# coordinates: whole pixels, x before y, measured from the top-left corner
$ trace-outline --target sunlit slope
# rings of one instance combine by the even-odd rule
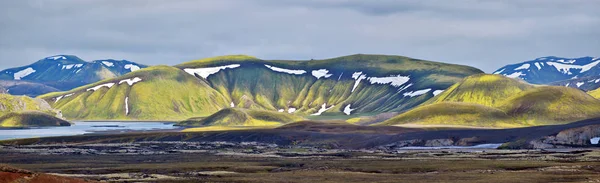
[[[282,112],[265,111],[261,110],[255,110],[236,108],[226,108],[215,113],[207,117],[201,118],[192,118],[178,123],[178,125],[183,126],[193,127],[202,126],[278,126],[280,125],[298,121],[305,119],[295,115]]]
[[[270,61],[242,55],[232,55],[204,59],[184,63],[173,67],[161,66],[144,69],[113,79],[106,80],[66,92],[49,94],[39,97],[48,101],[51,105],[62,110],[66,117],[78,119],[131,119],[180,120],[192,117],[205,117],[225,108],[232,107],[294,114],[299,116],[324,115],[342,116],[365,113],[377,113],[406,110],[418,105],[467,76],[483,72],[471,67],[420,60],[397,56],[375,55],[355,55],[323,60],[297,61]],[[122,82],[136,78],[140,80],[130,85]]]
[[[48,114],[46,113],[31,111],[26,112],[11,112],[0,117],[0,127],[34,127],[55,126],[70,126],[71,124],[64,120]]]
[[[155,66],[127,74],[119,78],[106,80],[72,90],[67,92],[47,94],[39,97],[46,99],[55,107],[61,109],[66,117],[77,119],[129,119],[152,120],[179,120],[201,115],[209,115],[229,105],[225,98],[206,83],[176,68],[167,66]]]
[[[56,115],[56,110],[52,109],[52,107],[47,103],[44,100],[31,98],[26,96],[15,96],[7,94],[0,94],[0,116],[7,114],[11,112],[35,111],[46,113],[52,115]]]
[[[593,90],[588,92],[588,94],[598,99],[600,99],[600,87],[599,89]]]
[[[444,92],[426,102],[420,106],[381,123],[377,125],[401,125],[406,124],[429,125],[454,125],[482,127],[505,127],[528,126],[555,124],[562,124],[596,117],[600,117],[600,101],[580,90],[566,87],[552,86],[537,86],[531,85],[499,75],[476,75],[467,78],[461,82],[454,85]]]
[[[578,89],[558,86],[540,86],[520,93],[509,98],[498,108],[504,111],[509,115],[514,117],[519,121],[524,121],[533,125],[555,124],[559,123],[570,122],[596,117],[600,117],[600,101]]]
[[[493,106],[509,97],[534,87],[531,85],[524,82],[509,78],[501,75],[483,74],[480,74],[467,77],[462,81],[450,87],[442,93],[424,103],[429,104],[443,102],[462,102],[479,104],[487,106]]]
[[[516,124],[517,122],[503,111],[496,108],[486,106],[478,104],[462,102],[443,102],[420,106],[377,125],[400,125],[407,124],[430,125],[466,126],[485,127],[511,127],[522,126],[522,124]]]

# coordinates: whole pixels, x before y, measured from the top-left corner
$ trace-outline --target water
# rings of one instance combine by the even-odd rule
[[[597,145],[597,143],[598,145],[600,141],[600,137],[597,137],[590,139],[591,144]]]
[[[163,122],[72,122],[72,126],[58,127],[28,128],[26,129],[0,129],[0,140],[42,137],[66,136],[78,135],[101,132],[124,132],[134,130],[165,130],[178,128],[173,123]]]

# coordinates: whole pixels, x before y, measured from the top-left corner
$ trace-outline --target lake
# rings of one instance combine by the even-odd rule
[[[0,140],[27,138],[42,137],[65,136],[80,135],[85,134],[105,132],[113,132],[115,133],[132,131],[161,130],[177,129],[180,128],[176,126],[171,122],[72,122],[72,126],[58,127],[42,127],[36,128],[14,129],[0,129]]]

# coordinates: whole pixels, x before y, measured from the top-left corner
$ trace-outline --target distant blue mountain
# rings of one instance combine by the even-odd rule
[[[123,60],[115,60],[111,59],[103,60],[98,60],[87,62],[73,55],[55,55],[40,60],[30,65],[14,68],[7,69],[0,72],[0,80],[27,81],[42,84],[61,90],[69,90],[84,85],[105,79],[117,77],[127,73],[147,67],[146,65],[138,64],[134,62]],[[17,92],[21,93],[24,91],[19,91],[9,90],[9,93]]]
[[[494,74],[499,74],[514,78],[519,78],[533,84],[563,85],[584,90],[591,90],[600,87],[600,63],[600,59],[592,57],[570,58],[565,58],[550,56],[548,57],[542,57],[537,59],[516,64],[508,65],[501,68],[494,72]]]

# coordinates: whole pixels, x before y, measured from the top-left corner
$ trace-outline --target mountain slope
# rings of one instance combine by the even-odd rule
[[[375,113],[407,110],[434,96],[434,92],[445,89],[468,75],[483,73],[471,67],[419,60],[398,56],[372,55],[354,55],[323,60],[299,61],[269,61],[241,55],[235,55],[204,59],[185,63],[172,67],[163,66],[144,69],[113,79],[106,80],[66,92],[49,94],[39,97],[46,100],[55,107],[62,110],[66,117],[80,119],[169,119],[174,120],[209,115],[221,109],[231,107],[292,113],[302,116],[334,115],[338,116],[361,113]],[[138,76],[142,81],[131,86],[116,83]],[[130,113],[126,114],[125,101],[128,96]],[[101,85],[111,85],[112,87],[101,87],[97,90],[87,90]],[[145,87],[144,92],[126,92],[142,90],[137,88],[151,85],[155,87]],[[161,70],[155,74],[147,74],[152,70]],[[157,84],[156,80],[170,84]]]
[[[469,76],[462,81],[450,87],[444,92],[429,100],[425,104],[444,102],[463,102],[479,104],[487,106],[494,106],[508,97],[532,88],[534,87],[526,83],[505,77],[500,75],[479,74],[477,75]]]
[[[0,94],[0,127],[17,127],[52,126],[70,126],[70,123],[64,120],[59,118],[62,115],[60,111],[53,109],[45,100],[31,98],[26,96],[14,96],[7,94]]]
[[[46,85],[63,90],[69,90],[79,86],[99,81],[103,79],[113,78],[145,67],[147,66],[124,60],[98,60],[90,62],[87,62],[73,55],[57,55],[42,59],[30,65],[0,71],[0,79],[5,80],[19,80],[34,82]]]
[[[4,115],[0,117],[0,127],[33,127],[54,126],[68,126],[72,125],[69,122],[46,113],[31,111],[27,112],[12,112]]]
[[[551,56],[547,57],[543,57],[521,63],[509,65],[501,68],[494,72],[494,74],[501,74],[513,78],[519,78],[533,84],[548,84],[572,87],[586,90],[592,90],[600,87],[600,58],[587,57],[575,58],[565,58]]]
[[[33,97],[52,92],[55,92],[60,91],[59,89],[46,85],[39,83],[26,81],[14,80],[0,80],[0,87],[5,88],[7,92],[11,94],[12,95],[24,95],[28,96]]]
[[[173,67],[165,66],[154,66],[130,73],[123,76],[80,87],[67,92],[51,93],[39,97],[45,99],[53,106],[62,110],[66,117],[77,119],[116,119],[179,120],[199,116],[206,116],[230,105],[226,99],[206,83],[183,71]]]
[[[588,92],[588,94],[598,99],[600,99],[600,87],[599,89],[593,90]]]
[[[256,110],[252,110],[237,108],[226,108],[215,113],[207,117],[203,118],[192,118],[178,123],[178,125],[191,127],[194,126],[276,126],[289,123],[298,121],[303,120],[303,118],[295,115],[281,112],[267,111]]]
[[[499,109],[479,104],[464,102],[441,102],[428,105],[423,105],[378,124],[379,125],[398,125],[407,124],[430,125],[466,126],[483,127],[516,127],[521,125],[515,124],[515,120],[508,115],[503,111]]]
[[[566,87],[554,86],[540,86],[520,93],[509,98],[498,108],[507,112],[507,114],[514,117],[520,121],[526,121],[532,125],[564,123],[596,117],[600,117],[600,101],[580,90]]]
[[[561,124],[600,116],[600,101],[585,93],[580,90],[566,87],[554,86],[536,86],[525,84],[519,81],[498,75],[477,75],[469,77],[418,107],[379,124],[384,125],[416,124],[423,125],[463,125],[483,127],[503,127],[530,126],[552,124]]]
[[[520,78],[530,83],[537,84],[544,84],[564,80],[589,76],[600,75],[600,59],[591,57],[571,58],[564,58],[549,56],[551,57],[543,57],[517,64],[508,65],[497,70],[494,74],[501,74],[513,78]]]

